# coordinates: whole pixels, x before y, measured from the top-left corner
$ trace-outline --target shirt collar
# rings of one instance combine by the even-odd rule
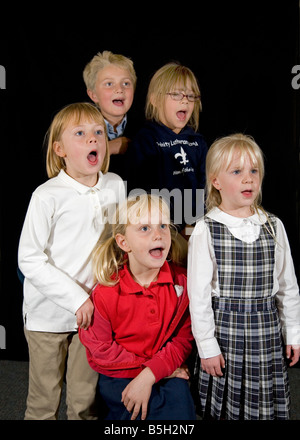
[[[126,263],[123,268],[119,274],[121,291],[128,294],[133,293],[138,293],[143,291],[145,289],[141,285],[134,281]],[[149,285],[161,284],[165,284],[174,283],[172,275],[170,269],[169,264],[165,261],[158,275],[158,279]]]
[[[68,175],[62,168],[61,170],[57,177],[69,186],[73,187],[77,192],[81,194],[85,194],[91,192],[91,190],[94,190],[98,191],[101,189],[102,183],[102,178],[103,174],[100,170],[98,180],[96,184],[96,185],[92,187],[88,187],[88,186],[82,184],[73,178]]]
[[[110,140],[114,139],[123,135],[127,122],[127,115],[126,113],[124,117],[118,126],[117,126],[115,131],[114,127],[105,119],[104,119],[106,126],[107,130],[107,134],[109,139]]]
[[[207,213],[207,217],[208,217],[221,223],[224,224],[229,227],[240,227],[244,225],[245,224],[244,220],[246,219],[252,223],[255,224],[260,225],[264,224],[267,220],[267,217],[260,209],[258,214],[256,213],[253,215],[249,217],[245,218],[234,217],[234,216],[228,214],[216,207]]]

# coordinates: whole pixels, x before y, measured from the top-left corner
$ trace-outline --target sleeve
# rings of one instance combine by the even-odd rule
[[[149,360],[142,365],[145,367],[149,367],[153,373],[156,379],[156,382],[170,375],[186,361],[192,350],[193,337],[191,330],[191,323],[188,306],[176,329],[170,340]]]
[[[214,254],[210,240],[210,234],[204,220],[200,220],[196,225],[192,235],[189,240],[188,255],[188,271],[187,275],[188,285],[188,292],[190,303],[190,310],[192,326],[192,330],[196,343],[200,358],[208,358],[216,356],[220,354],[220,350],[219,345],[215,336],[215,328],[214,315],[212,307],[212,298],[213,282],[216,282],[216,266]]]
[[[111,324],[105,312],[101,301],[99,298],[99,289],[96,287],[96,292],[97,298],[95,302],[95,291],[92,296],[95,308],[94,310],[93,321],[87,330],[79,329],[79,336],[82,343],[87,348],[87,358],[92,368],[99,372],[104,374],[107,372],[114,370],[126,370],[140,368],[145,359],[145,358],[137,356],[135,354],[128,351],[120,345],[114,340]]]
[[[289,345],[296,344],[300,344],[300,298],[299,291],[289,244],[285,229],[281,221],[277,218],[276,255],[276,264],[275,268],[278,285],[278,290],[276,294],[276,303],[279,311],[279,315],[281,323],[283,336],[285,343]]]
[[[88,293],[64,272],[50,263],[49,258],[45,251],[50,235],[52,218],[54,209],[51,205],[34,193],[30,202],[24,223],[19,243],[18,258],[19,267],[23,274],[38,291],[59,306],[75,314],[78,309],[89,297]]]

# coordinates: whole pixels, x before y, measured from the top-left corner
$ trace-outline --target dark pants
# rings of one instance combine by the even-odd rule
[[[196,420],[194,404],[189,388],[189,383],[185,379],[174,378],[162,380],[153,385],[151,394],[148,405],[146,420]],[[121,401],[121,394],[125,388],[132,379],[113,378],[100,374],[98,385],[101,398],[100,409],[100,419],[111,420],[130,420],[131,416]],[[140,413],[136,420],[140,420]]]

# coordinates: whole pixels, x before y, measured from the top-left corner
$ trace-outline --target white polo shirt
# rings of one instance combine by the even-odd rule
[[[117,175],[109,172],[105,174],[99,173],[99,178],[97,184],[91,188],[81,184],[61,170],[59,175],[49,180],[37,188],[32,195],[20,238],[18,259],[20,268],[25,277],[24,284],[23,316],[26,329],[34,331],[57,332],[69,332],[77,329],[75,312],[86,301],[94,283],[91,264],[91,253],[99,238],[104,228],[104,224],[111,219],[118,203],[125,198],[125,189],[123,180]]]

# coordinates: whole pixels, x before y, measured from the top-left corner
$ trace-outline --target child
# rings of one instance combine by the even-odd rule
[[[117,154],[124,153],[127,149],[129,140],[127,136],[131,135],[128,129],[127,120],[127,113],[131,107],[133,101],[136,84],[136,75],[132,61],[128,58],[122,55],[114,54],[108,50],[98,54],[86,65],[83,74],[84,81],[87,88],[87,93],[90,98],[99,108],[105,119],[109,141],[109,147],[111,156],[110,170],[122,176],[123,174],[123,158]],[[126,128],[126,137],[124,134]]]
[[[176,63],[169,63],[158,70],[151,80],[148,91],[146,103],[146,117],[148,121],[144,127],[140,130],[129,147],[126,156],[128,192],[136,188],[141,188],[147,191],[166,189],[165,196],[169,195],[173,203],[171,207],[171,218],[180,231],[184,232],[185,225],[193,223],[200,214],[203,206],[203,189],[205,185],[205,161],[207,146],[201,134],[197,133],[199,116],[201,108],[200,93],[196,78],[191,69]]]
[[[282,223],[277,217],[264,211],[260,205],[262,180],[264,173],[263,154],[252,138],[241,134],[236,134],[216,141],[208,151],[206,167],[207,185],[207,215],[197,223],[189,243],[188,268],[188,284],[193,332],[201,361],[199,380],[200,407],[204,416],[231,419],[287,419],[289,415],[289,393],[288,380],[281,339],[283,335],[287,357],[293,366],[299,359],[300,345],[300,298],[287,237]]]
[[[108,409],[107,419],[137,419],[164,420],[195,419],[195,411],[188,384],[188,375],[183,365],[192,350],[192,338],[186,288],[186,270],[166,261],[168,253],[175,262],[179,258],[178,249],[174,240],[170,252],[171,240],[170,223],[168,206],[160,197],[144,194],[139,196],[130,198],[119,208],[111,237],[95,249],[94,258],[94,271],[99,282],[92,295],[95,310],[92,324],[86,331],[80,330],[80,339],[87,349],[88,360],[92,368],[99,372],[99,391]]]
[[[77,327],[88,328],[93,312],[93,305],[88,295],[93,285],[93,278],[90,260],[91,253],[114,207],[125,195],[124,183],[118,175],[107,173],[109,158],[104,120],[97,108],[87,103],[76,103],[63,108],[54,118],[49,130],[47,157],[47,171],[50,179],[34,191],[25,220],[19,244],[19,267],[25,276],[23,312],[26,338],[28,343],[30,363],[29,374],[29,387],[25,419],[56,419],[58,410],[66,362],[67,403],[69,419],[86,419],[95,418],[92,411],[98,376],[88,365],[84,348],[79,341]]]

